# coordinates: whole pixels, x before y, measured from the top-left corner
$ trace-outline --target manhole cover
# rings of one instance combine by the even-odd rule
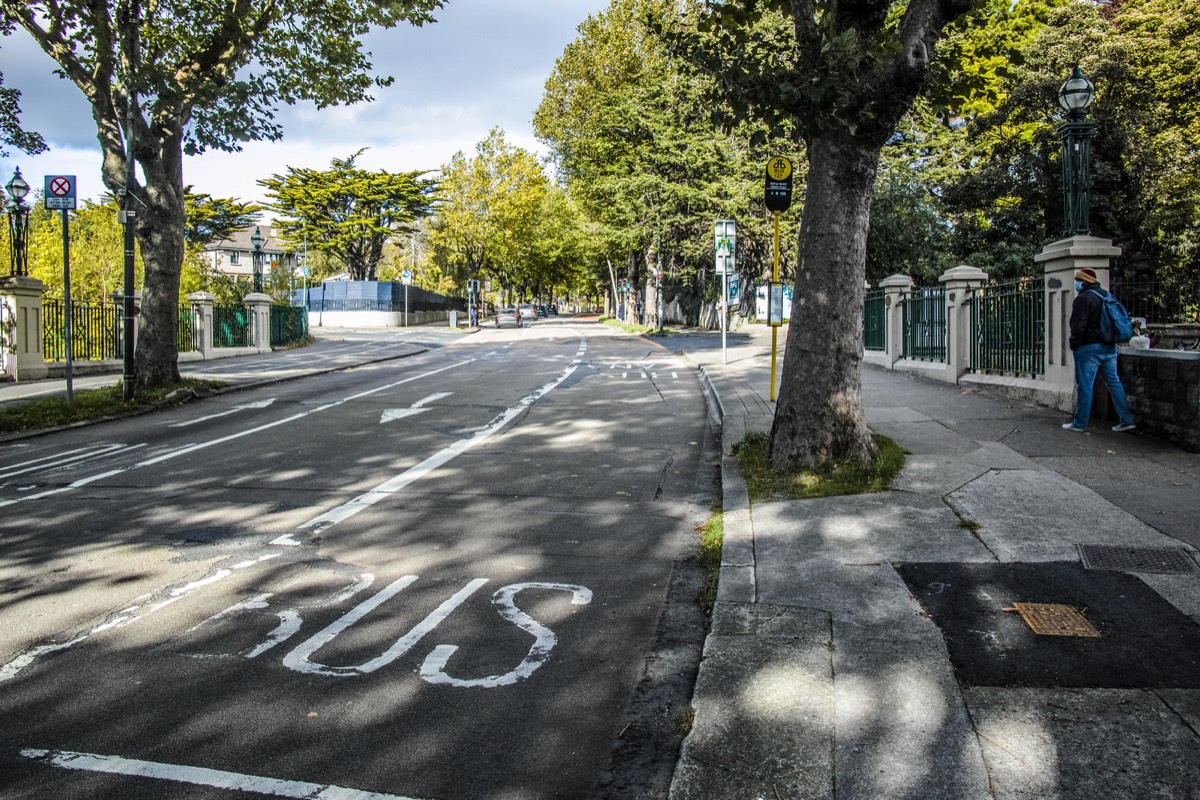
[[[1012,606],[1015,610],[1036,634],[1043,635],[1099,638],[1100,634],[1076,608],[1063,604],[1013,602]]]
[[[1197,564],[1183,548],[1135,548],[1107,545],[1092,545],[1078,544],[1078,548],[1083,565],[1086,569],[1149,573],[1188,573],[1198,571]]]

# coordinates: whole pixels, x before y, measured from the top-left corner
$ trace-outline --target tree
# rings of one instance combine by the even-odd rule
[[[25,130],[20,123],[20,110],[19,103],[21,92],[13,88],[4,86],[3,74],[0,72],[0,157],[8,157],[9,153],[5,148],[11,146],[32,155],[38,154],[48,149],[42,137],[38,133]]]
[[[417,25],[430,21],[441,0],[397,0],[387,3],[358,0],[312,3],[295,0],[243,0],[231,4],[208,0],[179,4],[151,4],[143,11],[139,0],[0,0],[0,33],[22,27],[90,101],[103,155],[102,174],[106,187],[115,194],[128,189],[146,276],[141,307],[142,325],[136,352],[137,383],[145,387],[178,383],[177,304],[185,240],[183,156],[211,149],[237,150],[242,142],[260,139],[278,140],[283,135],[273,116],[277,104],[310,100],[320,107],[368,100],[371,87],[391,80],[373,77],[370,58],[358,39],[372,26],[393,27],[405,21]],[[126,148],[130,136],[139,173],[127,169]]]
[[[431,241],[439,259],[459,282],[472,277],[492,277],[505,289],[530,290],[545,279],[544,264],[540,258],[539,247],[546,225],[555,221],[545,214],[552,188],[536,156],[507,142],[502,130],[494,129],[476,147],[476,154],[471,159],[460,151],[443,167]]]
[[[184,199],[186,222],[184,237],[188,246],[194,248],[228,239],[234,233],[259,221],[263,207],[256,203],[247,203],[231,198],[214,198],[206,193],[196,193],[191,186],[184,186]]]
[[[771,461],[777,468],[812,467],[833,458],[869,462],[875,449],[864,419],[861,395],[861,320],[870,207],[881,150],[928,81],[942,29],[975,6],[973,0],[862,0],[852,3],[823,4],[804,0],[746,0],[719,5],[696,35],[679,37],[693,64],[716,76],[721,98],[735,119],[755,118],[773,126],[785,119],[795,125],[806,143],[809,163],[792,318],[789,334],[771,440]]]
[[[365,150],[359,150],[348,158],[331,160],[331,169],[323,171],[289,167],[286,175],[276,175],[258,182],[274,201],[271,208],[287,217],[277,224],[285,237],[298,246],[306,235],[309,248],[324,252],[342,263],[353,280],[375,280],[386,242],[407,229],[406,225],[429,214],[435,181],[419,177],[427,171],[421,170],[405,173],[371,172],[356,166],[356,160]]]

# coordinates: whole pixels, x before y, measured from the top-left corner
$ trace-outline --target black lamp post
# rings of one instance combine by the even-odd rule
[[[265,239],[261,233],[259,226],[256,225],[255,231],[250,238],[251,243],[253,247],[253,282],[254,292],[261,293],[263,288],[262,265],[262,249]]]
[[[6,184],[5,189],[12,202],[9,211],[10,252],[11,258],[11,275],[27,276],[27,244],[28,210],[22,202],[29,191],[29,185],[22,177],[18,168],[14,172],[12,179]]]
[[[1062,148],[1062,160],[1065,216],[1064,223],[1067,236],[1090,235],[1090,170],[1092,138],[1096,123],[1085,118],[1086,111],[1094,99],[1095,89],[1077,65],[1061,87],[1058,94],[1059,103],[1067,113],[1066,119],[1060,127],[1059,132]]]

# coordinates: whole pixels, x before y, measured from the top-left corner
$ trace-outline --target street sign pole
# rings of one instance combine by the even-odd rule
[[[721,297],[719,309],[722,338],[722,362],[727,365],[727,320],[729,300],[729,273],[735,269],[736,237],[736,220],[727,220],[717,220],[714,227],[715,243],[715,261],[716,269],[721,278]]]
[[[76,209],[76,176],[55,175],[45,177],[44,205],[45,209],[55,209],[61,212],[63,252],[64,296],[63,309],[64,319],[63,326],[66,390],[67,405],[73,404],[73,361],[72,340],[73,336],[70,267],[69,252],[70,248],[69,227],[69,212]]]
[[[780,238],[780,213],[790,207],[793,185],[793,171],[791,162],[785,157],[775,157],[769,161],[766,168],[765,187],[765,206],[774,213],[774,252],[772,281],[768,293],[768,316],[772,331],[772,340],[770,390],[769,401],[776,401],[777,343],[778,326],[782,325],[783,318],[782,307],[782,291],[779,292],[779,308],[777,317],[772,310],[776,294],[775,285],[779,282]]]

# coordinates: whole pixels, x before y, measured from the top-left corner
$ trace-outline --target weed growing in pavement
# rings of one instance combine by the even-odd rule
[[[73,401],[69,406],[65,397],[48,397],[7,403],[0,407],[0,434],[10,434],[55,428],[81,422],[129,416],[157,408],[179,404],[223,386],[221,382],[185,378],[179,385],[156,390],[138,390],[131,401],[125,403],[121,386],[74,392]]]
[[[695,529],[700,532],[700,542],[701,558],[705,576],[699,600],[706,614],[711,616],[716,597],[721,561],[723,534],[723,516],[721,510],[718,506],[710,519]]]
[[[856,462],[830,462],[814,471],[778,471],[772,468],[769,458],[770,439],[766,432],[751,432],[732,449],[737,458],[752,502],[802,499],[878,492],[887,490],[904,465],[905,457],[904,450],[890,438],[877,434],[872,434],[877,451],[873,464],[864,465]]]
[[[664,328],[661,335],[656,327],[654,327],[631,323],[624,323],[617,319],[608,317],[600,316],[599,322],[610,326],[617,327],[626,332],[636,334],[653,336],[664,335],[668,335],[679,332],[669,328]]]

